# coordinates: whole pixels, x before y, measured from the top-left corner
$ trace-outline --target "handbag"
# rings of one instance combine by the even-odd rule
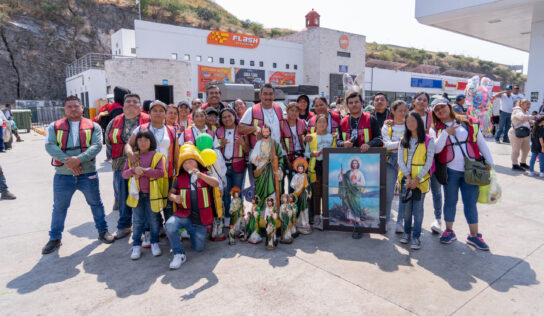
[[[530,128],[529,128],[525,126],[519,126],[516,128],[515,128],[512,123],[512,127],[513,127],[515,132],[515,136],[518,138],[525,138],[530,136]]]
[[[445,163],[441,163],[439,160],[438,155],[435,155],[434,160],[435,166],[435,170],[434,174],[438,182],[442,185],[446,185],[447,183],[448,176],[447,175],[447,164]]]
[[[463,154],[465,161],[465,170],[464,174],[465,182],[468,184],[480,186],[485,185],[489,185],[491,181],[490,177],[490,170],[487,169],[484,158],[478,159],[474,161],[468,158],[463,149],[459,141],[455,135],[453,135],[456,141],[456,143],[460,148]]]

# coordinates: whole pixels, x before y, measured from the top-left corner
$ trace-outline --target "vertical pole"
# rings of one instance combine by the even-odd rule
[[[139,13],[139,18],[141,21],[141,1],[138,1]]]

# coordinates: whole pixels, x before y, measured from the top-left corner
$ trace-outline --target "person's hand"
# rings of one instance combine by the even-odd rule
[[[227,144],[228,142],[226,138],[221,138],[219,143],[221,148],[224,148]]]
[[[394,121],[390,119],[388,119],[384,121],[384,124],[388,126],[393,126]]]
[[[72,156],[67,158],[64,164],[67,168],[71,169],[76,167],[80,165],[81,163],[79,159],[79,158]]]
[[[319,157],[321,154],[321,150],[317,151],[312,151],[310,154],[311,157]]]
[[[313,137],[311,134],[307,134],[304,139],[305,142],[308,143],[312,141]]]
[[[173,194],[174,193],[169,193],[168,196],[168,200],[172,201],[173,202],[177,202],[177,195]]]
[[[347,148],[351,148],[353,147],[353,143],[349,140],[347,142],[346,140],[343,144],[343,147]]]
[[[139,166],[138,166],[134,168],[134,173],[138,176],[142,176],[144,174],[145,170],[145,169]]]
[[[456,129],[460,127],[461,126],[455,123],[452,124],[452,125],[447,128],[446,129],[447,133],[450,135],[455,135],[456,133]]]
[[[363,144],[360,148],[363,153],[368,151],[370,149],[370,145],[366,144]]]
[[[82,172],[83,171],[81,165],[78,165],[72,168],[68,168],[74,173],[75,176],[79,176]]]
[[[139,160],[138,155],[132,152],[127,154],[127,158],[132,165],[139,165]]]
[[[256,135],[260,135],[262,131],[260,127],[258,126],[256,126],[255,129],[255,133]]]

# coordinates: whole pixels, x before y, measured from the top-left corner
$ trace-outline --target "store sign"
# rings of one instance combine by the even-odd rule
[[[347,49],[349,46],[349,40],[348,36],[344,34],[340,37],[339,44],[342,49]]]
[[[443,81],[442,80],[423,78],[411,78],[411,87],[427,88],[431,88],[442,89],[443,85]]]
[[[214,67],[198,65],[198,92],[206,92],[206,86],[212,81],[218,81],[229,82],[231,77],[231,68]]]
[[[168,79],[162,79],[162,85],[168,85]]]
[[[296,73],[294,72],[275,72],[270,76],[269,81],[271,84],[280,85],[295,85],[296,83],[295,78],[296,80]]]
[[[457,89],[457,82],[452,83],[447,81],[448,80],[444,80],[444,88],[452,88]]]
[[[208,34],[207,39],[207,44],[220,45],[233,47],[253,49],[257,47],[260,42],[260,38],[256,36],[218,31],[213,31]]]
[[[539,92],[531,92],[530,95],[531,102],[538,102]]]
[[[348,73],[348,66],[346,65],[339,65],[339,72],[342,73]]]
[[[260,89],[265,82],[265,70],[256,69],[240,68],[235,68],[235,83],[246,84],[252,84],[256,89]]]

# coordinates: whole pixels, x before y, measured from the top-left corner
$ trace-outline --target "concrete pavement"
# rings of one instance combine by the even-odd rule
[[[291,245],[280,245],[276,251],[266,251],[263,245],[254,246],[243,242],[229,247],[226,242],[208,242],[204,253],[194,253],[186,241],[188,260],[178,271],[168,271],[171,256],[168,240],[161,240],[162,257],[154,258],[147,249],[139,261],[130,261],[131,241],[127,238],[108,245],[99,243],[90,210],[80,192],[75,194],[67,216],[63,244],[58,252],[42,257],[41,249],[47,241],[51,217],[53,168],[43,146],[43,136],[33,133],[22,135],[26,142],[14,144],[15,148],[7,154],[0,154],[0,160],[11,191],[17,195],[17,201],[0,201],[0,310],[3,315],[132,314],[137,315],[162,314],[310,314],[451,315],[513,314],[540,315],[544,312],[544,287],[541,283],[544,274],[543,197],[544,180],[528,177],[510,170],[510,146],[490,143],[503,191],[502,201],[496,205],[479,205],[480,229],[491,248],[490,252],[477,251],[464,243],[468,231],[461,204],[458,209],[455,228],[459,241],[443,246],[429,229],[432,218],[432,196],[426,196],[421,250],[414,251],[398,242],[399,236],[390,230],[386,235],[370,234],[359,240],[351,239],[350,233],[326,231],[300,237]],[[118,213],[111,211],[113,200],[111,164],[103,163],[106,154],[104,149],[97,159],[102,197],[105,205],[110,232],[114,232]]]

